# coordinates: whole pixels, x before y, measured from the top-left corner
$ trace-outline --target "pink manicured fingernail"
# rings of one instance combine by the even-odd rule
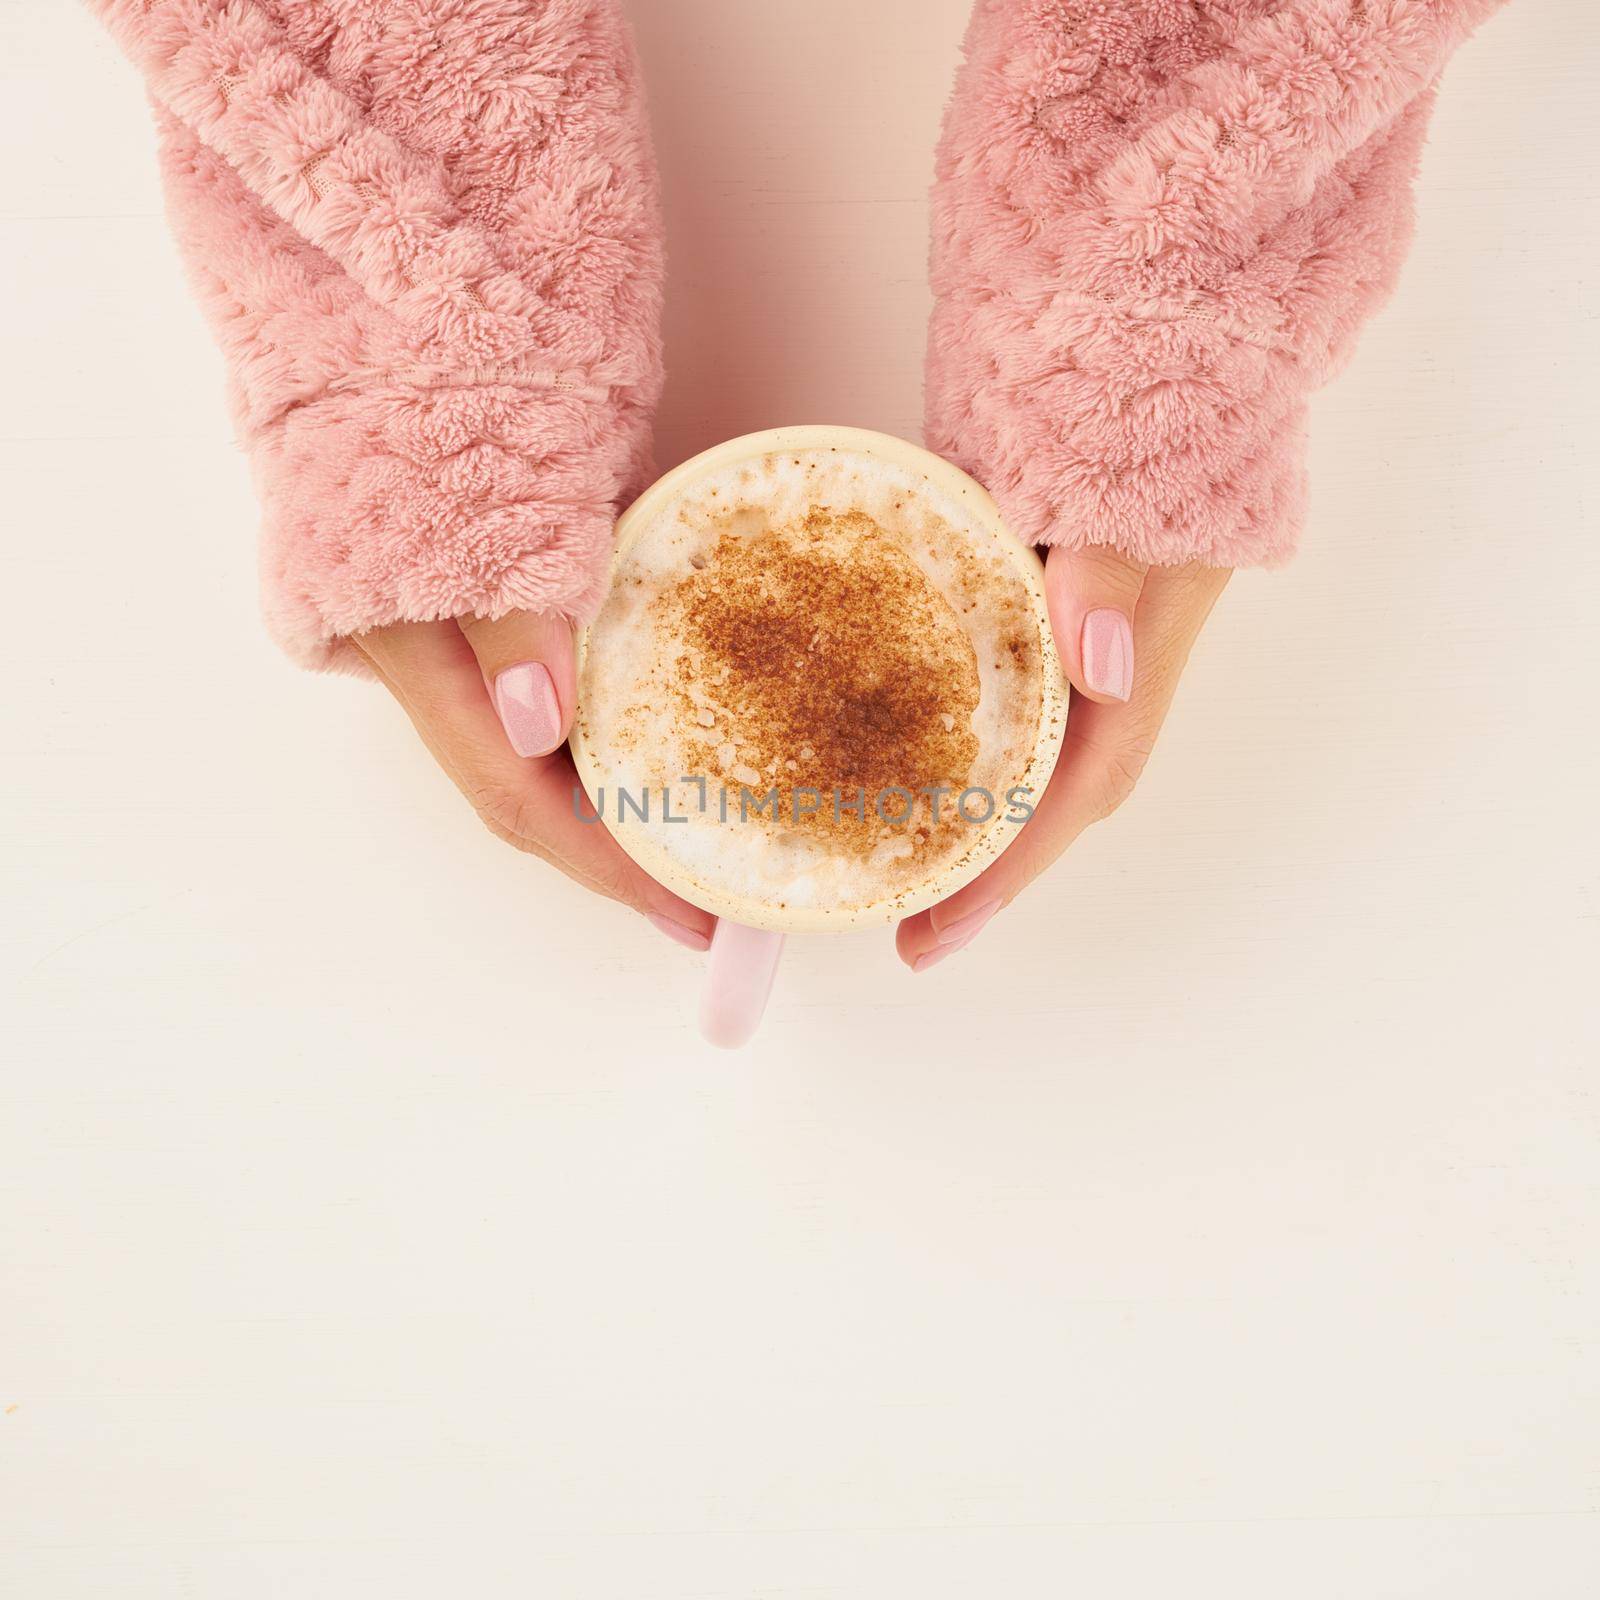
[[[935,930],[935,938],[941,946],[958,947],[976,936],[999,909],[1000,903],[997,899],[986,903],[939,929]]]
[[[1125,614],[1113,608],[1099,608],[1086,613],[1082,627],[1081,650],[1084,679],[1090,689],[1120,701],[1127,701],[1132,690],[1134,657],[1131,626]]]
[[[917,958],[912,967],[913,973],[920,973],[927,970],[941,961],[967,947],[976,936],[979,929],[974,929],[971,933],[952,942],[941,944]]]
[[[552,677],[547,668],[540,662],[525,662],[503,669],[494,681],[494,704],[510,743],[520,757],[548,755],[561,743],[561,712]]]
[[[703,953],[711,947],[709,937],[663,914],[657,913],[645,913],[647,920],[665,935],[679,944],[697,952]]]
[[[1001,902],[997,899],[981,906],[940,929],[935,930],[936,947],[917,958],[911,966],[914,973],[923,972],[947,957],[967,947],[978,935],[998,910]]]

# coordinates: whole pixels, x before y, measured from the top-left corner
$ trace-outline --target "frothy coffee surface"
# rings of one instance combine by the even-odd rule
[[[774,905],[846,911],[895,901],[956,864],[1005,821],[1008,791],[1022,780],[1037,740],[1042,701],[1039,622],[1025,585],[992,531],[918,474],[859,452],[825,449],[753,457],[701,478],[663,508],[627,551],[585,651],[579,730],[596,768],[603,817],[616,830],[644,828],[677,865],[707,887]]]

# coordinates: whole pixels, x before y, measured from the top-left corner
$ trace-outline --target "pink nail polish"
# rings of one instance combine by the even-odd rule
[[[1085,682],[1091,690],[1121,701],[1127,701],[1132,690],[1134,658],[1131,624],[1124,613],[1113,608],[1098,608],[1087,613],[1084,619],[1081,640],[1082,668]]]
[[[495,679],[493,696],[495,707],[510,743],[520,757],[549,755],[561,742],[561,712],[552,677],[541,662],[525,662],[503,669]]]
[[[661,913],[645,913],[648,921],[669,938],[683,946],[700,953],[707,951],[711,945],[709,937]]]
[[[996,899],[986,903],[939,929],[935,929],[935,937],[941,946],[957,947],[969,941],[976,936],[999,909],[1000,901]]]
[[[965,936],[948,943],[942,943],[916,959],[912,966],[913,973],[922,973],[946,958],[966,948],[981,929],[981,925]]]

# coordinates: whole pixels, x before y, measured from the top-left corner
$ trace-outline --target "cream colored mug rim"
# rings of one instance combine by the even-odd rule
[[[608,589],[629,551],[663,506],[692,481],[737,462],[764,455],[806,450],[838,449],[869,455],[921,476],[945,494],[971,508],[974,521],[996,534],[1026,587],[1036,613],[1040,637],[1041,711],[1034,748],[1020,780],[1037,804],[1060,751],[1069,700],[1045,601],[1042,562],[1008,530],[992,497],[965,472],[931,452],[898,437],[858,428],[812,424],[785,426],[740,436],[705,450],[662,475],[633,502],[617,521],[608,576]],[[623,850],[657,881],[714,916],[777,932],[824,932],[896,922],[942,900],[972,880],[1008,846],[1022,825],[1004,820],[999,807],[992,822],[974,826],[974,845],[925,883],[885,901],[843,909],[775,905],[756,897],[732,894],[702,881],[655,841],[652,831],[642,827],[612,830]],[[579,701],[571,738],[573,761],[586,794],[595,804],[599,774],[583,733],[582,686],[592,623],[579,629],[576,642]]]

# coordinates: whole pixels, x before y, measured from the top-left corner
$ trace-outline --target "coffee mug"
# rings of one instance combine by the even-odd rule
[[[1020,730],[1022,757],[1011,776],[1016,792],[1036,797],[1044,788],[1061,747],[1068,704],[1067,687],[1051,632],[1039,557],[1007,531],[991,496],[967,474],[934,454],[893,436],[853,428],[811,424],[766,430],[717,445],[666,473],[631,505],[617,523],[611,567],[612,589],[629,575],[630,557],[644,536],[707,481],[762,458],[799,457],[830,451],[880,464],[933,501],[960,514],[962,538],[974,541],[1013,596],[1006,603],[1029,621],[1028,638],[1038,669],[1037,721]],[[614,831],[623,849],[660,883],[717,917],[701,1008],[701,1031],[711,1043],[734,1048],[753,1036],[768,999],[786,933],[835,931],[897,921],[953,894],[998,856],[1018,830],[1017,818],[992,807],[994,815],[973,826],[959,855],[871,904],[840,906],[789,903],[710,881],[674,850],[671,829],[621,826]],[[571,743],[576,772],[592,804],[603,810],[606,762],[594,739],[597,714],[620,685],[603,685],[592,643],[606,616],[604,611],[577,638],[578,702]]]

